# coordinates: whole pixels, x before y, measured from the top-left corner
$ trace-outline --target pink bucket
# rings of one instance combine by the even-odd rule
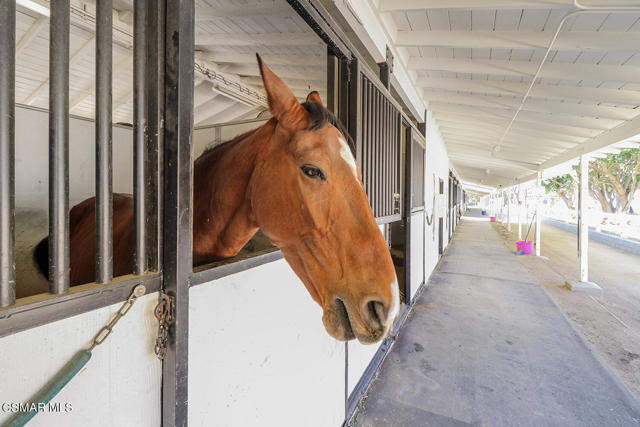
[[[533,252],[533,242],[531,241],[516,241],[516,251],[518,251],[522,249],[524,249],[524,254],[532,254]]]
[[[490,222],[496,222],[496,218],[495,216],[491,216],[490,218]]]

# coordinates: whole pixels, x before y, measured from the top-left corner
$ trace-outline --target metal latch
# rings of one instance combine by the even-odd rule
[[[160,300],[154,310],[154,314],[159,323],[154,352],[160,360],[163,360],[167,350],[169,330],[170,325],[174,322],[174,298],[161,291],[159,295]]]

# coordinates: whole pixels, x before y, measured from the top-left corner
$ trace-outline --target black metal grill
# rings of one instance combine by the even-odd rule
[[[164,107],[161,101],[163,95],[159,61],[164,45],[159,32],[164,22],[160,17],[157,5],[138,0],[134,5],[134,146],[135,254],[135,273],[142,275],[149,270],[159,270],[159,199],[158,182],[160,176],[159,151],[161,138],[158,125]],[[48,268],[51,294],[63,294],[69,292],[70,282],[69,164],[69,80],[71,8],[70,0],[55,0],[50,3],[49,67],[49,209]],[[95,96],[96,198],[96,283],[109,283],[113,280],[112,147],[112,42],[112,0],[96,2],[96,92]],[[0,308],[15,305],[15,229],[15,172],[15,51],[16,11],[15,2],[1,1],[0,6]]]
[[[367,76],[361,73],[362,97],[361,124],[362,146],[362,166],[364,186],[375,216],[381,222],[387,222],[383,219],[391,220],[402,212],[399,200],[401,190],[400,167],[401,156],[400,147],[400,126],[401,114],[394,105],[376,86]]]

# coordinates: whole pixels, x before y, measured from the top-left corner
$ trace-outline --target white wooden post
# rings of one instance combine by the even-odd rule
[[[541,225],[542,209],[541,185],[541,171],[538,171],[536,181],[536,225],[536,256],[540,256],[541,252]]]
[[[510,213],[511,201],[511,197],[512,193],[511,188],[507,194],[507,228],[510,233],[511,231],[511,217]]]
[[[586,200],[588,192],[588,169],[589,160],[586,155],[581,155],[580,158],[579,200],[578,207],[578,221],[579,243],[580,273],[580,282],[588,282],[589,277],[588,272],[588,224],[586,220]]]
[[[522,209],[521,192],[521,185],[519,182],[517,185],[517,189],[516,208],[517,212],[518,232],[518,240],[521,241],[522,239],[521,213]]]
[[[578,227],[580,274],[580,281],[567,281],[566,283],[571,291],[582,291],[592,293],[601,296],[604,291],[597,284],[589,281],[588,268],[588,244],[589,240],[588,231],[588,225],[586,207],[586,201],[588,194],[588,180],[589,160],[588,156],[583,154],[580,158],[579,185],[578,192],[579,192],[578,211]]]

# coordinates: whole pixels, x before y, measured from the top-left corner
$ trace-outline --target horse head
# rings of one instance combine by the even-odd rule
[[[313,298],[323,308],[323,323],[329,334],[342,341],[355,338],[364,343],[376,342],[386,336],[399,310],[399,295],[395,269],[385,240],[376,222],[363,186],[361,173],[348,142],[349,138],[337,120],[323,107],[317,91],[309,94],[306,102],[301,104],[284,82],[257,57],[275,126],[270,139],[251,178],[249,193],[252,214],[256,223],[275,245],[280,248],[285,258],[302,281]]]

